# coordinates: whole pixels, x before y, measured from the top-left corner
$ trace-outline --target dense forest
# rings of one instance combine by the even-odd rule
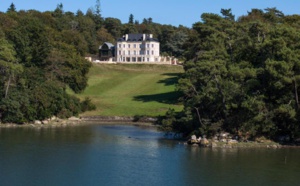
[[[67,90],[71,89],[74,93],[79,93],[83,91],[87,85],[87,75],[91,66],[89,62],[84,59],[85,56],[93,55],[97,55],[99,46],[107,41],[113,43],[124,34],[133,33],[151,33],[160,40],[162,54],[180,57],[183,50],[182,48],[185,41],[187,41],[190,29],[182,26],[176,27],[169,25],[163,25],[153,22],[152,18],[145,18],[140,24],[138,20],[134,20],[133,14],[129,15],[128,23],[122,23],[118,18],[102,18],[100,8],[100,1],[97,0],[94,6],[83,13],[80,9],[76,13],[70,12],[65,12],[62,4],[57,5],[56,9],[52,11],[42,12],[35,10],[17,10],[17,6],[12,3],[6,12],[0,12],[0,123],[24,123],[36,120],[41,120],[55,116],[62,118],[69,117],[94,108],[90,99],[80,100],[74,96],[67,94]]]
[[[300,15],[285,15],[275,8],[268,8],[264,10],[253,9],[245,15],[236,19],[230,9],[222,9],[220,15],[205,13],[201,15],[201,21],[194,24],[183,54],[186,60],[184,64],[185,73],[179,81],[178,90],[183,92],[182,100],[185,109],[179,113],[169,110],[162,124],[165,131],[173,130],[189,134],[194,133],[198,135],[213,135],[220,131],[226,131],[247,138],[262,136],[274,139],[279,136],[287,136],[292,140],[300,137],[300,112],[299,108],[300,62]]]

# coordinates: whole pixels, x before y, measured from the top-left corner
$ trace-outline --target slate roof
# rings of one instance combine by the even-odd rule
[[[143,41],[143,35],[145,34],[128,34],[127,33],[128,37],[127,41]],[[152,41],[159,42],[158,39],[154,38],[149,38],[149,37],[144,40],[146,41]],[[116,41],[123,42],[121,41],[126,41],[125,36],[124,36],[120,38]],[[147,33],[146,35],[148,35]]]
[[[113,49],[114,47],[114,45],[113,44],[108,42],[104,42],[104,44],[100,46],[99,45],[99,49],[102,49],[102,46],[106,44],[107,45],[109,49]]]

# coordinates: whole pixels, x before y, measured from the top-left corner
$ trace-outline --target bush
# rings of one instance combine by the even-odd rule
[[[92,103],[90,98],[88,97],[86,97],[84,101],[81,102],[81,111],[83,112],[87,111],[96,110],[96,106]]]

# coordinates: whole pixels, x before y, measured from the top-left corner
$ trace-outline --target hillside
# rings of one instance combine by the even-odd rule
[[[86,116],[98,115],[105,116],[130,116],[141,115],[154,116],[163,115],[169,108],[173,108],[178,111],[182,109],[182,106],[178,102],[179,93],[175,92],[175,84],[177,81],[178,75],[184,71],[181,66],[158,65],[138,64],[104,64],[98,65],[94,64],[89,73],[88,86],[85,91],[77,96],[82,99],[87,96],[91,98],[93,103],[97,106],[97,110],[84,113],[81,115]]]

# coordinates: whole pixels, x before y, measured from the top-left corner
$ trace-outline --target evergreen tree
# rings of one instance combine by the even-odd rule
[[[7,9],[7,13],[12,12],[16,12],[16,8],[14,4],[15,3],[11,3],[10,7]]]
[[[135,23],[134,22],[134,18],[133,14],[130,14],[128,23],[131,24]]]

